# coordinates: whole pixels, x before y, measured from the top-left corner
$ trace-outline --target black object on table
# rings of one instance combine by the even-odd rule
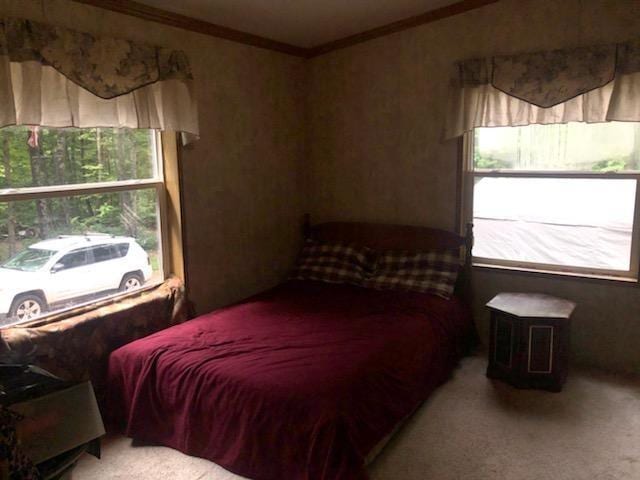
[[[503,380],[518,388],[536,388],[559,392],[567,378],[568,370],[570,319],[576,306],[573,302],[543,294],[523,293],[499,293],[487,305],[491,312],[489,363],[487,370],[487,377]]]
[[[73,384],[64,381],[44,370],[32,365],[8,364],[0,364],[0,405],[6,406],[32,398],[44,395],[66,387]]]

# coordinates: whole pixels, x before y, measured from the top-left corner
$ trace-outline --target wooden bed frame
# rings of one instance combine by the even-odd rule
[[[352,243],[378,250],[396,250],[427,251],[436,250],[453,251],[459,254],[462,268],[456,285],[456,295],[463,299],[466,303],[471,303],[471,252],[473,244],[473,225],[469,222],[464,236],[451,232],[428,227],[401,225],[354,222],[331,222],[312,225],[310,215],[306,214],[304,218],[304,226],[303,230],[304,238],[328,242],[341,242]]]

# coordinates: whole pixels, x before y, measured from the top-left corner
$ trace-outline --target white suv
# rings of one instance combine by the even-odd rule
[[[0,267],[0,318],[7,317],[12,321],[23,321],[35,318],[58,305],[68,303],[73,299],[77,299],[111,291],[128,291],[141,287],[152,276],[152,268],[147,254],[133,238],[102,235],[88,235],[84,236],[65,236],[36,243],[13,257]]]

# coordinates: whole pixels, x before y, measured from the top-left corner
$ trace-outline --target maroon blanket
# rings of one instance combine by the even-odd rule
[[[427,294],[368,290],[357,287],[293,281],[237,305],[202,316],[124,346],[111,355],[109,369],[110,398],[116,422],[124,433],[140,441],[163,444],[195,456],[207,458],[234,472],[258,480],[318,480],[365,479],[364,458],[375,445],[420,404],[432,390],[449,376],[474,328],[464,308],[455,300],[446,300]]]

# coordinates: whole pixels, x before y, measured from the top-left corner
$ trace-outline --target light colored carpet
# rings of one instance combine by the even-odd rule
[[[541,480],[640,480],[640,379],[624,379],[609,375],[572,371],[564,391],[560,393],[515,389],[485,377],[486,360],[478,357],[471,357],[464,360],[452,379],[436,391],[391,441],[369,469],[371,480]],[[132,447],[130,439],[115,437],[104,440],[102,461],[86,455],[72,474],[73,480],[133,480],[160,479],[183,480],[237,480],[242,479],[205,460],[190,457],[165,447]]]

